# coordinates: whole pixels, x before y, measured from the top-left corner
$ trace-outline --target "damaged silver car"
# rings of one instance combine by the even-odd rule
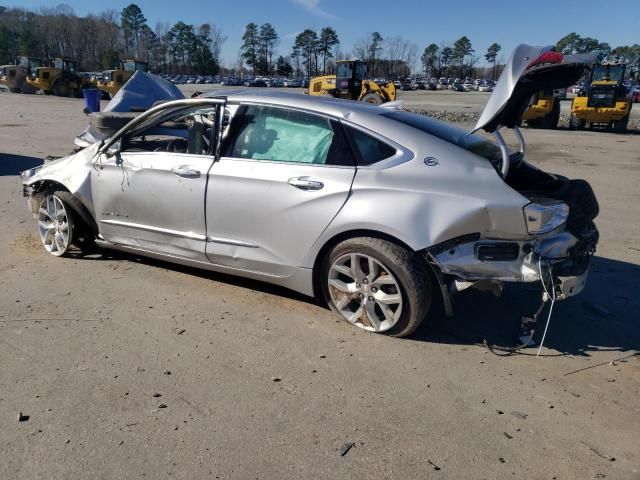
[[[499,289],[504,282],[542,282],[546,299],[560,300],[581,292],[599,235],[592,220],[598,215],[598,203],[588,183],[543,172],[526,162],[524,141],[517,127],[533,93],[543,88],[559,88],[573,84],[581,77],[591,59],[559,55],[544,48],[522,45],[515,50],[475,129],[493,133],[493,140],[420,115],[360,103],[291,94],[249,91],[217,92],[214,96],[168,101],[140,113],[97,113],[91,118],[102,139],[72,155],[22,173],[24,191],[45,249],[54,256],[68,253],[72,245],[97,245],[202,268],[262,280],[322,299],[342,318],[365,330],[401,337],[412,333],[428,315],[433,299],[442,298],[449,314],[453,294],[468,287]],[[500,132],[512,128],[521,142],[518,151],[510,151]]]

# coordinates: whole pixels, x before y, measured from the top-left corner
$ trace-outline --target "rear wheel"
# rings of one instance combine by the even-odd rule
[[[399,337],[409,335],[419,326],[429,310],[432,297],[431,281],[425,266],[415,254],[400,246],[381,239],[366,237],[360,237],[343,241],[332,249],[325,259],[322,266],[321,279],[324,297],[331,309],[353,325],[368,331]]]
[[[70,89],[68,84],[66,81],[60,80],[54,84],[53,89],[53,93],[55,96],[64,97],[69,97],[70,93]]]
[[[626,117],[620,120],[612,122],[612,127],[613,131],[621,133],[626,131],[628,126],[629,118],[629,116]]]
[[[9,87],[9,91],[12,93],[21,93],[21,90],[18,88],[13,87]]]
[[[363,96],[362,101],[361,99],[362,102],[377,105],[384,103],[384,99],[379,94],[374,92],[370,92]]]

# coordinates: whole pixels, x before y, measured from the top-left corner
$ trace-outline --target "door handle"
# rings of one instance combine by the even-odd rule
[[[321,181],[305,176],[301,177],[295,177],[288,180],[288,183],[292,186],[299,189],[307,191],[316,191],[321,189],[325,186]]]
[[[181,166],[177,167],[171,168],[171,172],[176,175],[181,177],[190,178],[196,178],[201,176],[201,172],[195,169],[191,168],[187,166]]]

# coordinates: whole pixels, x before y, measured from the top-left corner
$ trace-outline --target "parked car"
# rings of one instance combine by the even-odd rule
[[[447,89],[448,85],[448,81],[447,78],[443,77],[441,77],[438,81],[438,85],[440,89]]]
[[[505,282],[540,283],[549,298],[557,301],[577,294],[584,288],[589,260],[599,237],[593,223],[598,204],[588,183],[549,174],[528,164],[522,154],[513,154],[497,134],[496,141],[421,115],[367,104],[278,92],[242,90],[209,92],[210,97],[165,102],[133,118],[123,127],[112,124],[115,133],[76,153],[22,173],[23,189],[45,250],[56,257],[70,253],[73,244],[87,245],[92,241],[104,247],[274,283],[322,299],[343,319],[365,330],[399,336],[410,334],[427,315],[434,299],[443,296],[446,312],[451,313],[450,294],[472,286],[498,288]],[[544,49],[520,45],[505,69],[504,87],[495,90],[473,131],[495,132],[498,126],[513,127],[520,124],[524,104],[536,88],[528,74],[547,84],[572,80],[571,75],[557,76],[558,66],[526,67]],[[103,112],[91,117],[124,121],[126,116]],[[579,76],[586,65],[577,62],[572,71]]]
[[[485,81],[481,83],[480,83],[478,87],[478,91],[481,92],[492,92],[493,90],[493,85],[489,82]]]
[[[463,83],[463,87],[466,92],[471,91],[475,89],[474,87],[474,83],[472,80],[468,79]]]

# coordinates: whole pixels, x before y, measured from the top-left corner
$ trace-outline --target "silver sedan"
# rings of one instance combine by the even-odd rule
[[[500,289],[503,282],[541,282],[548,298],[561,299],[578,293],[584,286],[589,258],[598,240],[593,220],[598,205],[587,182],[570,180],[540,171],[524,161],[524,141],[519,152],[510,152],[498,131],[501,126],[517,128],[513,102],[529,100],[516,89],[497,89],[477,127],[497,134],[494,141],[435,120],[398,109],[284,93],[239,91],[165,103],[140,114],[123,115],[95,114],[92,120],[105,139],[72,155],[22,173],[25,192],[45,250],[58,256],[92,244],[274,283],[323,300],[345,320],[365,330],[397,336],[409,335],[424,320],[434,299],[444,302],[447,312],[451,313],[451,294],[469,287]],[[514,54],[508,74],[517,77],[510,85],[529,85],[517,80],[550,69],[547,63],[522,67],[533,55],[528,51]],[[563,75],[563,82],[574,82],[572,75]],[[575,61],[576,76],[584,70]]]

